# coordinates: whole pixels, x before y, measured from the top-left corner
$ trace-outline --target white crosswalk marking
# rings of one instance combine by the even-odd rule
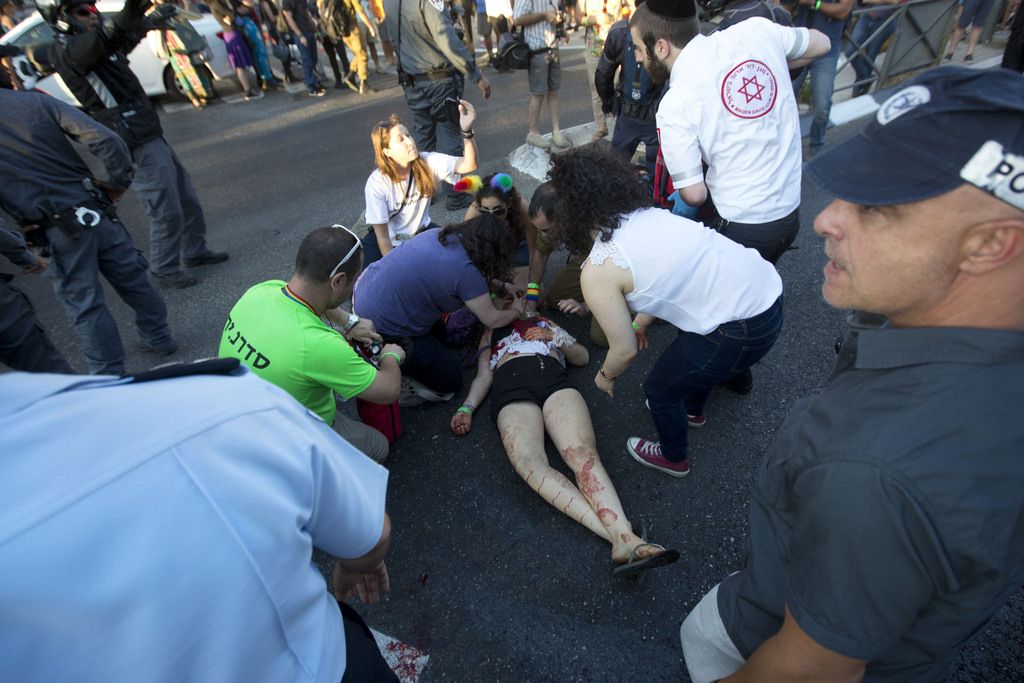
[[[417,683],[429,660],[429,656],[424,652],[371,628],[374,638],[386,661],[402,683]]]

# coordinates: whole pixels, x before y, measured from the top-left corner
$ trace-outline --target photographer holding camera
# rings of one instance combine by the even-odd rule
[[[515,3],[514,20],[516,25],[524,27],[524,37],[530,50],[529,85],[531,96],[529,108],[529,130],[525,142],[541,149],[550,149],[552,145],[559,148],[566,148],[572,145],[560,129],[558,114],[558,93],[561,83],[561,74],[558,42],[565,39],[565,26],[566,16],[561,2],[556,5],[555,0],[520,0]],[[539,133],[540,110],[546,98],[551,119],[552,132],[551,143]]]
[[[118,134],[128,146],[135,169],[133,187],[150,221],[150,270],[160,287],[183,288],[196,284],[197,280],[181,271],[182,259],[186,268],[228,260],[227,253],[210,251],[205,242],[206,226],[202,208],[187,172],[165,140],[158,116],[138,79],[129,67],[127,56],[149,30],[163,28],[178,10],[172,5],[161,5],[150,13],[151,0],[129,0],[108,27],[92,0],[39,0],[37,7],[41,15],[58,34],[55,42],[30,47],[30,58],[38,70],[45,73],[58,73],[86,113]]]

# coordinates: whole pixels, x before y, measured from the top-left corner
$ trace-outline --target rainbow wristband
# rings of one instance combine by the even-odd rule
[[[526,301],[538,302],[540,299],[540,289],[534,285],[536,283],[531,283],[528,287],[525,297]]]
[[[474,414],[475,408],[468,404],[464,404],[458,408],[456,412],[459,413],[463,413],[471,416]]]

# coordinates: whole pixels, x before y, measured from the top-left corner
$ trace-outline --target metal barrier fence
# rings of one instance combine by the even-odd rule
[[[864,94],[872,88],[883,88],[889,86],[901,76],[938,63],[943,58],[943,50],[956,18],[957,0],[913,0],[904,4],[894,5],[875,5],[859,8],[852,13],[857,20],[848,22],[844,35],[844,53],[840,58],[836,70],[837,77],[845,68],[855,71],[853,83],[836,86],[836,91],[852,89],[854,95]],[[890,41],[880,66],[874,63],[886,40]]]

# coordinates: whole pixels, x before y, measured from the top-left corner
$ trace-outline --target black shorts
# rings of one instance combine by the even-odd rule
[[[529,402],[541,407],[552,394],[563,389],[576,389],[568,379],[566,369],[553,357],[537,355],[529,355],[511,358],[495,371],[491,394],[491,418],[496,422],[501,409],[513,402]]]

